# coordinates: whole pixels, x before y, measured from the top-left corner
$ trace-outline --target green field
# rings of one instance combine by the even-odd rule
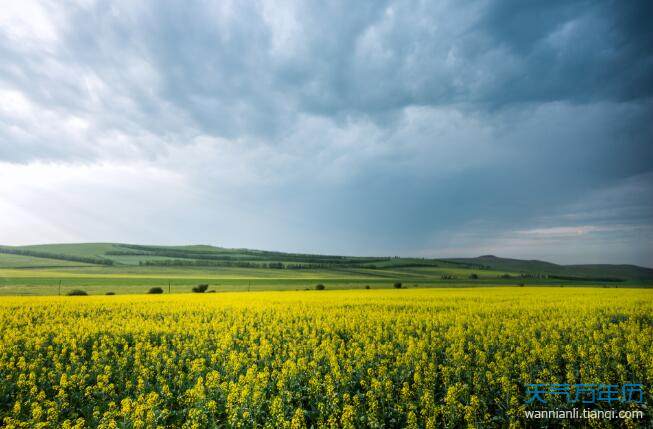
[[[629,266],[580,266],[575,270],[562,266],[539,261],[523,261],[490,257],[467,259],[437,259],[382,257],[358,257],[296,254],[242,249],[226,249],[209,246],[144,246],[121,244],[56,244],[18,247],[0,246],[0,295],[48,295],[65,294],[73,289],[82,289],[91,294],[103,294],[110,291],[118,294],[145,293],[151,287],[162,287],[165,292],[179,293],[188,292],[198,284],[210,284],[209,289],[217,292],[257,290],[296,290],[313,289],[318,282],[330,289],[392,288],[396,282],[401,282],[403,288],[498,286],[596,286],[613,288],[626,287],[647,287],[653,284],[653,269]]]
[[[78,267],[93,266],[92,264],[54,259],[8,254],[4,254],[0,253],[0,267],[5,268],[17,268],[44,269],[66,267]]]

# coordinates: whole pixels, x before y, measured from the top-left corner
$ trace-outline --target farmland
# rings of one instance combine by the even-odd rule
[[[408,427],[413,428],[530,426],[524,411],[562,409],[577,405],[553,396],[547,404],[534,406],[527,401],[527,385],[625,384],[650,386],[653,378],[653,293],[650,269],[631,266],[562,266],[539,261],[520,261],[489,256],[467,259],[323,256],[197,246],[151,246],[108,244],[70,244],[0,248],[0,347],[0,423],[7,427],[81,428],[218,427]],[[628,426],[651,422],[649,391],[641,404],[622,402],[595,405],[593,409],[642,410],[644,419],[623,419],[617,424]],[[210,293],[189,293],[202,283]],[[64,296],[76,290],[92,296]],[[151,288],[160,288],[161,295],[145,294]],[[542,426],[560,422],[542,419]],[[601,427],[599,419],[588,424]]]
[[[119,294],[143,293],[152,287],[161,287],[166,292],[176,293],[189,292],[196,284],[209,284],[211,289],[217,292],[267,290],[297,290],[312,289],[318,282],[330,289],[390,288],[399,281],[404,288],[498,286],[597,286],[614,288],[635,287],[647,287],[653,284],[653,270],[634,266],[563,266],[536,261],[524,261],[490,257],[466,259],[443,259],[380,257],[357,257],[299,254],[242,249],[228,249],[209,246],[152,246],[104,243],[86,244],[59,244],[16,247],[0,246],[0,295],[51,295],[64,294],[74,289],[82,289],[91,294],[103,294],[110,291]]]
[[[324,427],[438,427],[526,425],[522,413],[533,406],[526,404],[526,385],[533,383],[640,383],[649,387],[653,381],[653,292],[649,289],[557,288],[476,288],[447,289],[311,291],[76,297],[0,297],[0,417],[6,427],[259,427],[282,428]],[[617,423],[637,426],[651,419],[651,398],[646,396],[644,420]],[[550,399],[545,409],[570,406],[558,397]],[[635,405],[616,402],[608,406],[621,409]],[[605,421],[593,421],[592,426],[606,425]]]

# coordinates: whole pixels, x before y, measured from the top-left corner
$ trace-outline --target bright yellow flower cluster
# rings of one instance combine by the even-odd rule
[[[476,289],[433,289],[237,293],[204,295],[81,297],[0,297],[0,424],[10,428],[55,428],[252,427],[275,428],[334,427],[484,427],[523,426],[527,383],[637,383],[653,386],[653,291],[643,289],[480,288]],[[646,392],[647,419],[652,418],[650,392]]]

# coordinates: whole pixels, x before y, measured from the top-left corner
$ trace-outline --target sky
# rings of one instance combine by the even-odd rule
[[[430,257],[493,255],[568,263],[628,263],[653,266],[653,28],[653,1],[617,1],[335,1],[55,1],[8,0],[0,10],[0,244],[13,245],[59,242],[120,242],[150,244],[204,244],[286,251],[356,255],[396,255]]]

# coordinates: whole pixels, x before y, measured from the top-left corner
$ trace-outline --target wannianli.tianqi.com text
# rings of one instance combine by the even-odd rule
[[[602,410],[594,409],[586,409],[572,408],[574,409],[538,410],[524,410],[524,416],[528,419],[606,419],[610,420],[615,419],[642,419],[644,415],[643,410],[626,410],[606,409]]]

